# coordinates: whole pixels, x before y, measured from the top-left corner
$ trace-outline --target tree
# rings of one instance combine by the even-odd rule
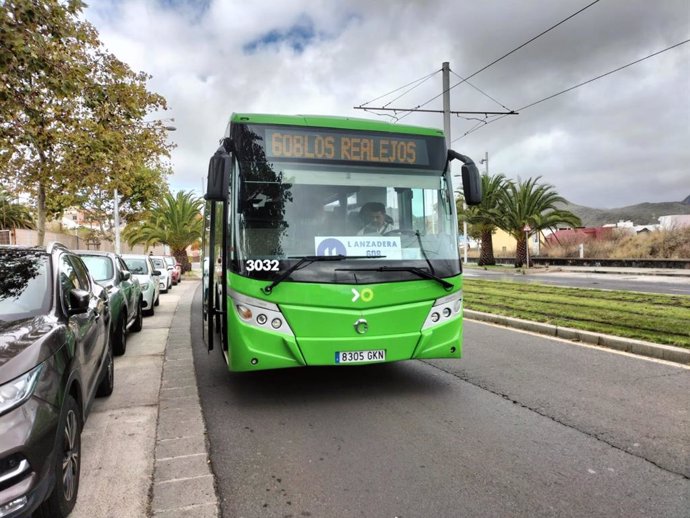
[[[8,191],[0,186],[0,229],[30,228],[34,228],[34,219],[29,209],[25,206],[13,201]]]
[[[80,195],[96,184],[110,191],[119,186],[131,185],[130,176],[138,166],[154,164],[169,151],[162,124],[147,125],[142,118],[151,110],[165,109],[165,99],[146,90],[146,74],[132,72],[129,67],[103,49],[95,29],[80,17],[84,4],[81,0],[5,0],[0,6],[0,172],[0,179],[35,198],[39,244],[43,243],[47,218],[78,202]]]
[[[158,204],[153,208],[145,219],[128,225],[123,232],[123,237],[131,247],[142,242],[146,247],[158,244],[164,244],[170,247],[174,256],[186,272],[191,268],[186,252],[186,248],[201,238],[203,230],[203,219],[201,213],[203,205],[203,200],[197,197],[191,192],[180,191],[176,195],[166,194]]]
[[[490,176],[485,173],[482,177],[482,203],[475,206],[468,206],[463,212],[462,207],[462,194],[458,201],[458,213],[465,217],[468,224],[472,225],[472,232],[479,235],[481,242],[479,266],[492,265],[497,264],[494,257],[492,235],[498,227],[503,214],[500,203],[502,194],[506,187],[506,177],[501,174]]]
[[[555,229],[556,225],[564,223],[574,227],[582,225],[580,219],[570,211],[558,209],[557,204],[565,203],[565,199],[558,195],[552,186],[547,184],[539,185],[540,176],[523,181],[519,179],[517,183],[513,181],[508,181],[505,189],[499,194],[501,209],[503,214],[497,225],[517,239],[516,261],[514,266],[519,267],[527,262],[527,244],[525,226],[529,226],[532,232],[540,232],[548,228]]]

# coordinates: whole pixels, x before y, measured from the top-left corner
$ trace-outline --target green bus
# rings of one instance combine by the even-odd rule
[[[462,338],[462,265],[459,257],[457,222],[449,162],[455,158],[463,162],[462,177],[466,204],[481,203],[481,185],[476,165],[467,157],[449,149],[441,130],[344,117],[233,114],[220,146],[211,159],[208,171],[202,256],[204,339],[210,351],[218,343],[230,371],[248,371],[303,366],[351,365],[428,358],[460,358]]]

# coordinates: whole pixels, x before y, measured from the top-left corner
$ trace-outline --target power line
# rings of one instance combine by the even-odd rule
[[[465,78],[462,77],[456,73],[452,70],[450,70],[450,72],[465,82],[470,86],[502,107],[507,110],[511,110],[502,103],[490,95],[480,89],[475,85],[471,83]]]
[[[360,104],[360,107],[362,107],[373,102],[388,96],[416,83],[421,84],[442,70],[439,69],[423,77],[410,82],[398,88],[371,100],[364,103]]]
[[[688,39],[670,46],[662,50],[658,51],[639,59],[600,75],[575,85],[519,108],[517,111],[521,112],[536,105],[588,84],[646,60],[685,44],[689,43],[690,39]],[[501,115],[487,122],[483,126],[477,127],[477,125],[452,141],[452,143],[468,135],[493,122],[495,122],[505,117],[507,115]]]
[[[600,1],[601,0],[594,0],[594,1],[540,33],[514,49],[473,73],[463,80],[453,85],[448,88],[449,91],[489,68],[517,51],[521,49],[552,30],[586,10]],[[422,108],[431,102],[442,96],[446,92],[442,92],[424,103],[419,105],[418,108]],[[400,118],[401,119],[409,115],[409,113]]]
[[[392,108],[388,107],[396,100],[399,99],[428,80],[435,73],[408,84],[407,86],[416,82],[417,84],[405,92],[381,107],[367,107],[363,105],[352,107],[355,109],[362,110],[380,116],[392,117],[396,122],[413,112],[444,113],[443,110],[420,109],[420,105],[415,108]],[[449,113],[459,116],[464,115],[484,115],[484,120],[462,117],[468,120],[479,120],[483,123],[489,115],[517,115],[518,113],[508,108],[497,100],[469,82],[468,84],[484,95],[503,107],[508,112],[486,111],[450,111]],[[380,111],[394,112],[392,115],[376,113]],[[397,117],[397,113],[404,113],[403,117]],[[377,99],[374,99],[365,104],[369,104]],[[452,72],[458,77],[463,78],[456,73]],[[406,87],[402,87],[395,90],[398,91]],[[377,98],[385,97],[385,95]]]

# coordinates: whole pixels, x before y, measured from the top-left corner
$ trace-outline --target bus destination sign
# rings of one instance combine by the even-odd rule
[[[298,131],[287,128],[282,130],[267,129],[265,134],[266,142],[265,150],[267,157],[278,159],[284,158],[383,163],[428,166],[429,160],[426,141],[422,138],[415,138],[404,135],[386,136],[375,133],[339,133]]]

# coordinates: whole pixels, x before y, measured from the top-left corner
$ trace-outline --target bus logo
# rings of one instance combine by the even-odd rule
[[[368,324],[366,320],[364,319],[358,319],[354,324],[355,331],[359,334],[365,334],[368,330]]]
[[[353,295],[352,302],[356,302],[360,297],[363,302],[370,302],[374,296],[373,292],[370,288],[366,288],[361,291],[361,293],[357,290],[353,288],[352,291]]]

